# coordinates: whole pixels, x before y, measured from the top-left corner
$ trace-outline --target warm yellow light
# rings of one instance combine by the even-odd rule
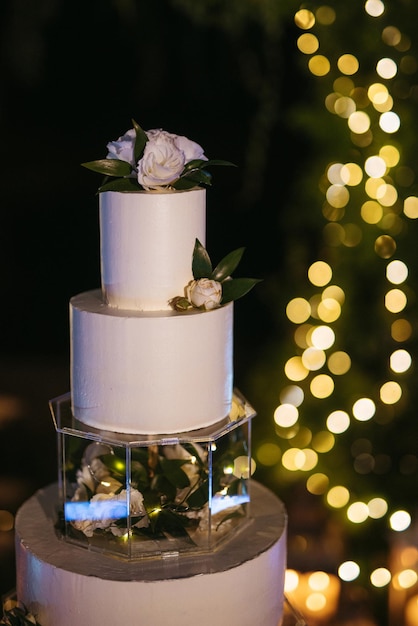
[[[392,79],[397,73],[397,66],[394,60],[390,58],[382,58],[377,62],[376,69],[377,73],[381,78],[386,79]]]
[[[316,261],[309,267],[308,272],[308,278],[311,283],[316,286],[323,286],[329,283],[332,277],[332,270],[329,264],[323,261]]]
[[[381,103],[385,102],[389,94],[388,89],[384,84],[380,83],[374,83],[370,85],[367,92],[369,100],[373,103],[377,103],[381,104]]]
[[[336,486],[331,488],[327,494],[326,498],[329,505],[334,508],[343,508],[349,502],[350,496],[349,490],[343,486]]]
[[[377,111],[381,113],[389,111],[391,111],[393,107],[393,100],[392,96],[388,93],[387,97],[384,102],[374,102],[373,105],[376,110]]]
[[[400,284],[404,282],[408,276],[408,268],[406,264],[402,261],[398,260],[394,260],[387,264],[386,271],[386,276],[389,281],[394,284]]]
[[[398,402],[402,396],[402,389],[400,385],[395,381],[389,381],[385,383],[380,387],[380,397],[383,403],[390,405],[394,404]]]
[[[366,181],[365,185],[365,189],[366,193],[370,198],[375,199],[377,198],[378,191],[381,186],[386,184],[383,178],[368,178]]]
[[[345,300],[345,294],[342,288],[336,285],[330,285],[324,289],[322,295],[322,299],[326,299],[330,298],[335,300],[340,303],[341,306]]]
[[[359,577],[360,571],[360,567],[356,562],[352,561],[348,561],[341,563],[338,569],[338,574],[341,579],[347,582],[352,581]]]
[[[412,333],[412,328],[411,324],[408,320],[400,318],[394,321],[391,326],[391,335],[394,340],[398,342],[402,342],[406,341],[411,337]]]
[[[303,365],[301,357],[297,356],[290,358],[286,363],[284,369],[286,375],[289,380],[296,381],[300,381],[305,379],[309,373],[309,371]]]
[[[350,194],[348,190],[345,186],[339,185],[331,185],[326,192],[326,198],[328,202],[332,207],[339,208],[345,207],[348,203],[350,198]]]
[[[329,348],[334,344],[335,340],[335,334],[331,327],[324,325],[314,327],[310,335],[310,338],[313,346],[319,349],[325,350]]]
[[[390,367],[394,372],[398,373],[402,373],[407,371],[411,366],[412,362],[412,358],[409,352],[403,349],[398,349],[391,354],[390,359]]]
[[[411,219],[417,219],[418,217],[418,197],[414,196],[410,196],[405,199],[404,204],[403,210],[405,215]]]
[[[379,588],[383,587],[389,584],[391,580],[391,575],[390,571],[386,568],[381,567],[376,569],[371,573],[370,578],[372,585]]]
[[[329,73],[330,69],[330,63],[328,59],[323,55],[314,55],[309,59],[308,64],[309,69],[313,75],[318,76],[324,76]]]
[[[339,163],[332,163],[328,168],[326,172],[326,174],[327,178],[331,184],[340,185],[344,184],[341,175],[341,171],[343,167],[343,164]]]
[[[310,384],[310,390],[313,396],[321,399],[329,397],[333,393],[334,389],[334,381],[329,375],[325,374],[319,374],[313,378]]]
[[[306,483],[307,490],[314,495],[321,495],[325,493],[328,487],[329,483],[329,479],[325,474],[321,473],[312,474],[307,480]]]
[[[354,186],[359,185],[363,178],[363,170],[358,164],[354,163],[347,163],[342,166],[340,173],[343,183],[350,186]]]
[[[296,571],[291,569],[287,569],[285,573],[285,577],[284,588],[285,592],[288,593],[293,591],[298,587],[299,581],[299,575]]]
[[[304,397],[304,393],[302,388],[296,385],[288,385],[281,390],[280,395],[280,400],[282,404],[291,404],[295,406],[299,406],[303,403]]]
[[[334,447],[335,443],[335,438],[330,432],[324,431],[320,431],[313,437],[312,444],[313,449],[320,453],[326,453],[330,451]]]
[[[347,517],[352,523],[359,524],[364,522],[368,518],[369,514],[369,510],[367,505],[363,502],[353,502],[348,508],[347,511]]]
[[[383,213],[383,209],[381,205],[377,201],[373,200],[368,200],[361,205],[360,213],[362,218],[366,223],[371,224],[377,224],[382,219]]]
[[[397,132],[400,126],[400,118],[396,113],[392,111],[388,111],[381,114],[379,121],[379,125],[382,130],[387,133],[390,134]]]
[[[388,26],[383,29],[382,34],[382,39],[384,43],[390,46],[397,46],[401,41],[401,33],[398,28],[392,26]]]
[[[407,299],[406,295],[402,290],[398,289],[390,289],[385,295],[385,305],[386,309],[392,313],[398,313],[402,311],[406,307],[407,303]]]
[[[394,586],[400,589],[407,589],[413,587],[418,581],[418,575],[416,571],[412,569],[406,569],[401,571],[396,575],[396,579],[393,580]]]
[[[381,0],[367,0],[365,4],[365,9],[368,14],[373,17],[377,17],[381,16],[384,12],[385,9],[384,4]]]
[[[405,530],[410,526],[411,522],[411,516],[407,511],[403,510],[398,510],[391,515],[389,521],[391,529],[398,532],[401,532]]]
[[[365,162],[364,168],[369,177],[378,178],[384,176],[387,168],[386,163],[383,158],[375,155],[367,158]]]
[[[326,323],[331,323],[335,321],[340,317],[341,313],[341,307],[338,301],[331,298],[323,298],[318,305],[317,310],[317,314],[320,320]]]
[[[330,577],[326,572],[320,571],[316,571],[309,575],[308,580],[308,586],[314,591],[324,591],[329,585],[330,581]]]
[[[367,421],[371,419],[374,415],[376,410],[375,403],[369,398],[361,398],[355,402],[352,408],[353,416],[359,421]]]
[[[382,498],[377,497],[372,499],[368,502],[369,516],[373,519],[378,519],[386,515],[388,509],[388,505],[386,501]]]
[[[340,117],[347,119],[356,111],[356,105],[353,99],[347,96],[341,96],[336,99],[334,103],[334,112]]]
[[[318,460],[317,455],[313,450],[309,449],[290,448],[284,452],[282,459],[282,463],[285,468],[291,471],[311,471],[316,465]]]
[[[311,307],[308,301],[302,297],[298,297],[291,300],[287,305],[286,310],[286,314],[288,318],[291,322],[299,324],[304,322],[310,317],[311,313]]]
[[[287,428],[294,425],[297,422],[299,415],[298,409],[294,405],[290,404],[281,404],[275,409],[274,414],[274,420],[277,425],[283,427]]]
[[[349,128],[353,133],[357,134],[361,134],[365,133],[369,130],[370,126],[370,118],[368,114],[363,111],[357,111],[352,113],[348,119],[348,124]]]
[[[315,23],[315,18],[314,14],[310,11],[306,9],[302,9],[297,11],[294,18],[295,23],[298,27],[302,29],[307,30],[313,27]]]
[[[399,151],[395,146],[391,145],[385,145],[380,148],[379,152],[379,156],[384,159],[388,167],[394,167],[398,164],[400,159],[400,155]]]
[[[305,54],[313,54],[318,50],[319,46],[319,42],[316,36],[310,33],[303,33],[297,40],[297,46],[300,51]]]
[[[313,325],[311,324],[302,324],[297,327],[294,334],[294,338],[296,345],[303,349],[311,345],[310,336],[312,331]]]
[[[398,198],[398,193],[396,187],[390,184],[383,184],[378,187],[376,193],[376,199],[384,206],[388,207],[393,206],[396,202]]]
[[[342,410],[336,410],[329,414],[326,423],[327,427],[329,431],[335,434],[340,434],[344,432],[349,428],[350,424],[350,419],[349,414]]]
[[[391,236],[387,235],[381,235],[376,239],[375,244],[375,250],[376,254],[382,258],[387,259],[391,257],[395,253],[396,249],[396,242]]]
[[[338,58],[337,65],[339,70],[344,74],[349,75],[353,75],[358,71],[359,67],[359,61],[354,55],[350,54],[345,54]]]
[[[313,347],[310,347],[303,351],[302,358],[302,362],[305,367],[311,371],[315,371],[320,369],[324,365],[326,360],[326,356],[324,351]]]

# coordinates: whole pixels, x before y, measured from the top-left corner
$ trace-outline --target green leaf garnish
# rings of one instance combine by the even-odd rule
[[[231,275],[238,265],[246,248],[242,247],[237,249],[233,251],[227,255],[220,261],[211,274],[211,278],[216,281],[221,282],[227,278]]]
[[[125,161],[120,160],[116,159],[103,159],[82,163],[81,165],[86,168],[91,170],[102,174],[106,176],[114,176],[121,177],[128,176],[132,173],[132,168],[131,164]]]
[[[134,154],[135,162],[138,162],[142,156],[147,142],[148,141],[148,137],[145,132],[138,124],[133,118],[132,121],[136,134],[136,137],[134,147]]]
[[[261,282],[261,279],[243,278],[237,278],[224,281],[222,284],[223,293],[222,294],[222,305],[227,303],[238,299],[246,294],[253,288],[255,284]]]
[[[131,177],[126,178],[118,178],[112,179],[100,186],[98,190],[100,192],[108,191],[125,192],[137,192],[143,189],[142,188],[136,179]]]
[[[196,239],[193,254],[192,267],[192,271],[193,275],[196,280],[202,278],[207,278],[211,275],[212,271],[212,264],[209,256],[206,250],[203,246],[198,239]]]

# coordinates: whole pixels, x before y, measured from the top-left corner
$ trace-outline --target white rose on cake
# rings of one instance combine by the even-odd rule
[[[197,308],[202,308],[206,310],[211,310],[220,306],[222,295],[222,287],[221,283],[212,279],[202,278],[201,279],[193,280],[187,285],[186,290],[187,298],[192,305]]]
[[[144,130],[132,119],[133,127],[116,140],[106,143],[108,152],[106,158],[81,163],[84,167],[105,176],[103,183],[99,188],[99,192],[109,191],[124,192],[148,191],[165,189],[186,191],[200,186],[211,186],[212,176],[209,170],[214,166],[233,166],[232,162],[216,159],[208,159],[200,145],[184,136],[171,133],[161,129]]]
[[[186,163],[185,154],[177,147],[173,138],[168,132],[155,130],[147,132],[149,139],[145,146],[143,156],[138,163],[138,172],[137,176],[139,184],[146,190],[157,189],[162,186],[165,187],[175,180],[180,177]]]
[[[134,155],[134,147],[136,136],[135,129],[130,129],[115,141],[111,141],[106,146],[108,150],[107,159],[114,159],[129,162],[134,168],[136,165]]]
[[[134,153],[136,137],[136,129],[130,129],[115,141],[109,142],[107,146],[108,152],[106,159],[115,159],[127,162],[133,167],[137,175],[138,183],[146,190],[155,190],[169,185],[180,177],[186,164],[193,160],[198,160],[208,161],[200,145],[184,136],[180,136],[160,129],[153,129],[146,131],[147,141],[141,158],[136,163]]]

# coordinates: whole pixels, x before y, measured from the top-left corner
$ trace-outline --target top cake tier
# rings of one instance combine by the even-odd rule
[[[206,190],[201,187],[186,191],[165,190],[130,193],[107,192],[99,193],[102,291],[105,302],[112,307],[126,310],[147,311],[170,310],[169,301],[175,296],[184,293],[184,288],[192,278],[191,257],[196,238],[204,245],[206,237]]]

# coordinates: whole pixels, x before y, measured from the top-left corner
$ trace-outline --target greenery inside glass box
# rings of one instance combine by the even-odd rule
[[[110,441],[91,433],[60,427],[62,464],[61,487],[63,504],[59,526],[66,540],[89,548],[132,559],[184,553],[212,551],[249,521],[249,479],[254,468],[250,450],[250,419],[244,410],[237,419],[220,428],[218,426],[201,436],[175,438],[134,442],[121,435],[119,442],[114,432]]]

